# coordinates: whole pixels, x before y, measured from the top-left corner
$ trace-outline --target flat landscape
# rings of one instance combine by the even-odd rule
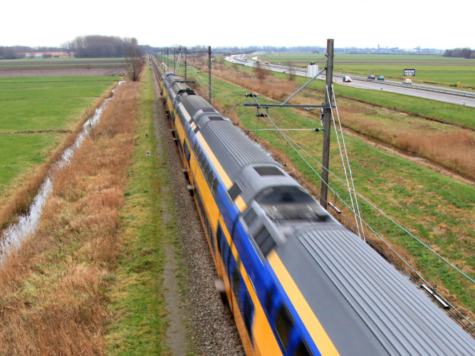
[[[49,59],[30,59],[4,60],[0,61],[0,77],[22,77],[29,76],[34,77],[57,76],[119,76],[125,74],[127,65],[123,58],[86,59],[64,58],[51,58]]]
[[[66,134],[71,132],[89,110],[93,109],[94,105],[120,77],[108,77],[57,76],[53,77],[40,77],[0,78],[0,146],[2,150],[0,157],[0,204],[8,192],[16,186],[30,174],[36,166],[46,161],[55,147],[59,144]]]
[[[355,54],[335,53],[334,61],[335,65],[334,69],[336,73],[342,73],[364,77],[371,74],[378,75],[383,75],[386,79],[398,81],[404,79],[403,72],[404,69],[416,69],[416,77],[412,79],[414,83],[427,84],[431,84],[440,86],[453,87],[459,82],[462,89],[475,88],[475,59],[471,59],[444,57],[441,55],[425,55],[407,54],[403,55],[385,54]],[[276,63],[292,63],[296,65],[305,65],[314,61],[321,66],[324,65],[326,60],[323,54],[308,54],[266,53],[259,56],[260,59]]]
[[[194,202],[190,194],[162,103],[149,66],[145,66],[140,82],[126,81],[115,93],[93,135],[88,135],[68,166],[56,176],[52,193],[46,204],[37,230],[0,272],[0,330],[0,353],[11,354],[57,354],[69,349],[71,354],[106,355],[242,355],[243,351],[228,307],[221,302],[215,288],[216,273]],[[425,244],[469,276],[475,279],[475,109],[382,92],[373,92],[337,85],[335,89],[339,112],[363,218],[371,228],[365,227],[365,233],[381,247],[387,243],[448,300],[472,320],[475,315],[475,286],[430,251]],[[38,70],[28,63],[22,73],[45,70],[45,76],[0,77],[0,206],[29,179],[38,168],[48,165],[54,152],[64,150],[78,133],[78,128],[122,77],[103,75],[114,61],[88,60],[87,65],[98,66],[97,76],[71,75],[96,70],[84,68],[83,61],[53,61],[57,66],[40,61]],[[306,131],[286,131],[285,138],[266,117],[256,117],[256,109],[243,106],[246,93],[257,93],[259,103],[281,103],[309,79],[281,73],[259,73],[250,68],[234,66],[217,57],[213,66],[213,106],[245,131],[318,196],[320,179],[323,133],[312,130],[321,127],[319,110],[269,108],[269,117],[281,129],[310,129]],[[342,180],[344,173],[333,127],[330,160],[330,200],[348,219],[338,218],[349,227],[354,220],[349,206],[349,193]],[[205,98],[208,92],[207,62],[190,57],[189,80],[196,80],[192,87]],[[297,104],[321,103],[325,97],[323,81],[314,81],[290,102]],[[14,62],[15,71],[21,71],[23,60]],[[176,323],[183,324],[177,333]]]

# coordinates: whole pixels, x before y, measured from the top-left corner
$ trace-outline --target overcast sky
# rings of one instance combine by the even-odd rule
[[[389,47],[412,48],[417,47],[442,49],[460,47],[475,47],[475,0],[403,0],[395,1],[373,0],[335,0],[323,1],[297,0],[284,2],[270,1],[167,0],[123,1],[85,0],[77,1],[39,0],[5,1],[0,6],[2,15],[0,19],[0,46],[24,45],[29,46],[57,46],[80,35],[105,35],[137,38],[140,44],[148,44],[154,46],[192,45],[231,46],[264,45],[281,46],[292,46],[315,45],[325,47],[327,38],[334,38],[336,47]]]

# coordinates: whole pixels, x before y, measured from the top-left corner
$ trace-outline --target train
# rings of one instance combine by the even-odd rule
[[[475,340],[450,318],[427,296],[355,234],[343,226],[330,214],[264,150],[191,88],[182,78],[169,71],[157,72],[160,85],[160,91],[204,229],[209,247],[220,279],[218,285],[228,301],[247,356],[289,356],[346,355],[359,356],[382,355],[475,355]]]

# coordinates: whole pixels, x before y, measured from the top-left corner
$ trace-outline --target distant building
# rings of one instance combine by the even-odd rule
[[[63,58],[74,57],[74,53],[72,52],[71,51],[68,55],[68,52],[26,52],[20,54],[25,58]]]

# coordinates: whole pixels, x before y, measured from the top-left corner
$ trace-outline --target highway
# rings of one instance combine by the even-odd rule
[[[342,74],[335,74],[334,81],[339,85],[343,85],[363,89],[383,91],[405,95],[454,104],[471,107],[475,108],[475,96],[471,97],[460,95],[474,95],[461,91],[451,90],[454,94],[443,93],[429,90],[440,90],[447,91],[451,89],[423,86],[404,85],[394,82],[367,81],[365,78],[356,78],[352,77],[352,82],[348,83],[343,82]],[[240,59],[243,57],[235,56],[230,56],[225,59],[233,63],[251,67],[255,67],[255,61]],[[262,67],[272,71],[281,72],[288,72],[289,68],[285,66],[270,64],[261,64]],[[306,70],[296,69],[294,74],[301,76],[307,76]],[[325,80],[325,75],[320,75],[317,79]]]

